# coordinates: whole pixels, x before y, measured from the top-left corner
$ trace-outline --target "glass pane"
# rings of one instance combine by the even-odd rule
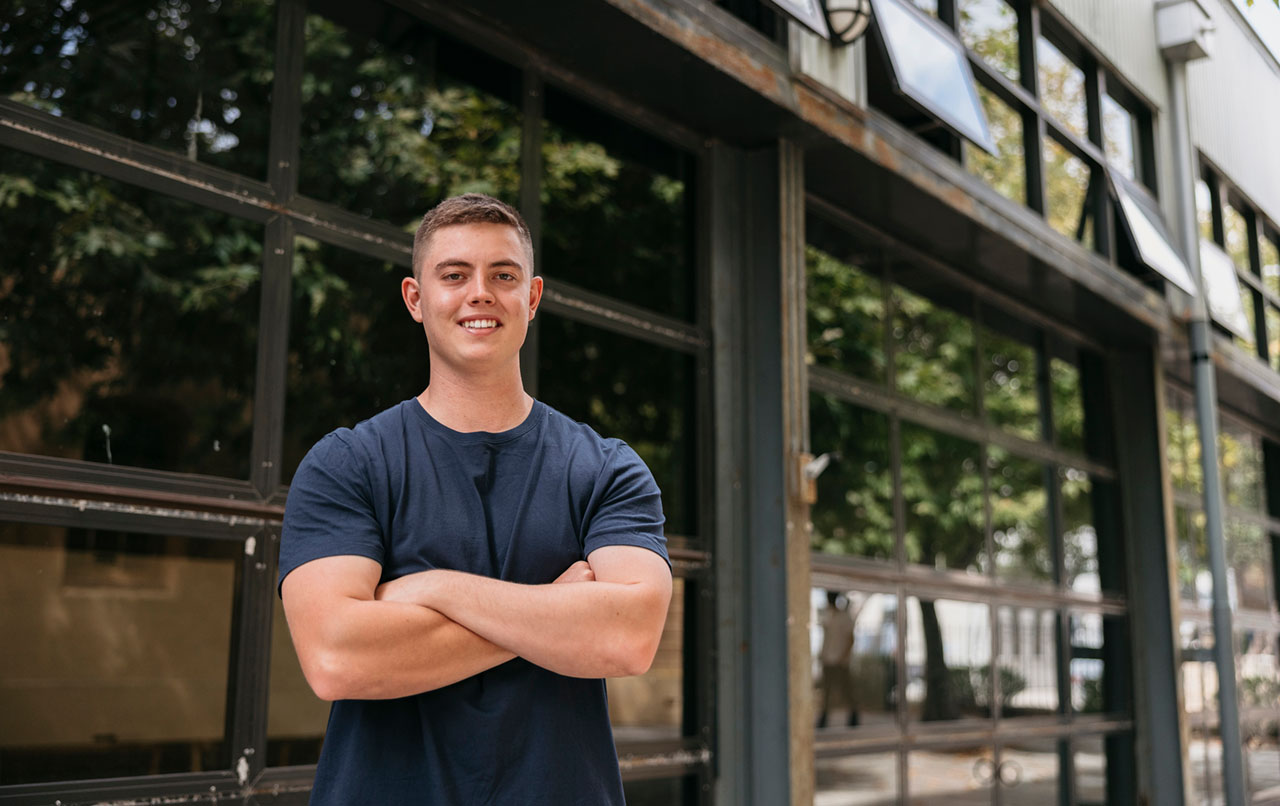
[[[810,641],[816,677],[815,707],[817,728],[896,725],[896,667],[895,663],[897,598],[891,594],[815,589],[811,590],[811,622]]]
[[[997,776],[1001,786],[1001,806],[1042,806],[1053,803],[1059,794],[1060,760],[1058,740],[1050,738],[1027,738],[1001,746]]]
[[[1192,278],[1188,267],[1175,247],[1171,231],[1166,225],[1162,210],[1149,192],[1130,182],[1118,173],[1112,173],[1110,177],[1119,203],[1119,209],[1135,252],[1142,262],[1188,294],[1194,296],[1199,293],[1197,284]]]
[[[935,17],[937,16],[938,0],[912,0],[913,4],[914,5],[921,10]]]
[[[1166,387],[1166,415],[1167,441],[1170,453],[1170,471],[1174,488],[1199,494],[1203,488],[1203,473],[1199,435],[1193,401],[1191,396],[1171,387]]]
[[[1054,579],[1054,559],[1052,545],[1047,532],[1047,494],[1045,466],[1038,462],[1017,457],[998,447],[990,446],[987,458],[991,492],[990,501],[995,552],[995,569],[998,579],[1020,582],[1052,583]]]
[[[1075,781],[1075,794],[1077,806],[1105,806],[1107,783],[1106,754],[1103,737],[1090,736],[1077,738],[1073,742],[1073,762]]]
[[[988,720],[991,716],[991,659],[992,645],[988,604],[907,597],[906,661],[908,682],[906,692],[909,718],[914,721]]]
[[[1105,153],[1110,164],[1131,179],[1138,180],[1137,167],[1139,162],[1137,121],[1132,114],[1109,94],[1103,93],[1102,98],[1102,128]]]
[[[1175,507],[1174,512],[1178,543],[1178,575],[1180,597],[1194,606],[1208,609],[1212,599],[1212,580],[1208,565],[1208,554],[1205,517],[1202,511]]]
[[[1098,559],[1098,539],[1094,521],[1092,486],[1088,474],[1074,468],[1059,467],[1058,473],[1064,522],[1064,564],[1065,582],[1070,590],[1081,593],[1091,593],[1100,591],[1102,587]]]
[[[1280,371],[1280,309],[1268,304],[1265,309],[1265,321],[1267,344],[1267,352],[1270,364],[1275,370]]]
[[[546,119],[542,157],[542,270],[553,288],[556,279],[689,321],[695,318],[694,296],[695,286],[693,200],[694,162],[687,154],[551,88],[546,93]]]
[[[422,326],[412,320],[400,296],[400,281],[409,273],[406,268],[350,252],[307,238],[296,238],[294,257],[282,478],[287,484],[302,457],[318,439],[337,427],[349,427],[422,391],[430,378],[427,346]]]
[[[0,523],[0,631],[6,636],[6,658],[0,666],[0,785],[50,781],[229,769],[230,759],[224,735],[236,576],[243,548],[238,540],[204,540],[104,530]]]
[[[37,0],[9,6],[14,21],[0,30],[0,96],[72,120],[81,122],[221,168],[265,179],[269,123],[269,95],[273,81],[276,13],[273,2],[252,0],[212,3],[153,2],[124,5],[106,0]]]
[[[680,738],[682,724],[685,597],[685,580],[677,576],[673,581],[673,592],[662,637],[650,669],[644,675],[607,679],[608,705],[616,742]]]
[[[998,69],[1016,83],[1019,73],[1018,32],[1018,19],[1016,11],[1004,0],[957,0],[959,31],[963,42],[981,56],[985,61]]]
[[[131,466],[248,478],[251,437],[261,255],[261,226],[77,170],[0,149],[0,197],[7,197],[0,249],[6,257],[5,283],[0,284],[0,450]]]
[[[987,416],[993,424],[1029,440],[1038,439],[1040,434],[1039,396],[1036,387],[1036,353],[1034,348],[1022,342],[984,328],[981,337],[983,366],[984,406]]]
[[[989,806],[992,802],[994,788],[997,775],[994,748],[986,745],[939,750],[921,750],[912,752],[908,757],[908,803],[924,806],[928,804],[947,804],[951,806]]]
[[[1038,610],[1033,608],[1001,606],[997,609],[1000,649],[998,660],[1001,712],[1003,718],[1057,714],[1059,704],[1057,670],[1057,613],[1052,610]]]
[[[1213,226],[1212,192],[1208,184],[1202,179],[1197,179],[1195,186],[1195,198],[1200,237],[1205,240],[1214,241]]]
[[[959,411],[972,411],[975,406],[975,378],[973,330],[971,320],[896,285],[892,290],[894,307],[893,337],[898,347],[894,357],[898,390],[923,402]]]
[[[1046,219],[1052,228],[1088,247],[1093,247],[1092,219],[1087,210],[1088,195],[1091,173],[1089,166],[1051,138],[1045,138],[1044,142],[1045,184],[1047,206]]]
[[[1058,445],[1067,450],[1084,453],[1084,419],[1082,389],[1079,369],[1071,363],[1054,357],[1050,362],[1050,377],[1055,437]]]
[[[1114,701],[1117,695],[1107,687],[1123,682],[1109,680],[1105,659],[1109,649],[1105,643],[1108,637],[1119,633],[1122,625],[1118,617],[1106,616],[1096,613],[1074,612],[1070,614],[1069,631],[1071,655],[1069,665],[1072,707],[1076,713],[1095,713],[1116,710],[1122,707],[1122,703]],[[1115,650],[1121,649],[1124,644],[1118,642]]]
[[[1250,286],[1237,278],[1238,293],[1244,315],[1245,335],[1236,334],[1233,339],[1236,345],[1240,347],[1249,354],[1257,354],[1257,312],[1255,306],[1255,293]]]
[[[1040,99],[1043,107],[1069,130],[1083,140],[1087,139],[1087,113],[1084,71],[1073,62],[1046,38],[1041,37],[1037,40],[1036,57],[1038,70]]]
[[[1263,457],[1259,436],[1232,420],[1222,417],[1219,443],[1224,499],[1225,505],[1260,512],[1263,508]]]
[[[1240,702],[1242,737],[1246,750],[1247,780],[1250,792],[1256,796],[1280,786],[1280,746],[1277,728],[1280,727],[1280,663],[1277,656],[1277,635],[1274,631],[1244,630],[1237,633],[1236,650],[1236,667],[1240,676]]]
[[[679,806],[696,803],[697,799],[693,796],[695,781],[690,778],[676,778],[672,779],[649,779],[624,781],[623,785],[625,802],[630,806]]]
[[[1240,279],[1234,262],[1228,254],[1211,241],[1201,240],[1199,245],[1200,269],[1211,317],[1235,334],[1237,343],[1246,344],[1248,352],[1253,352],[1253,341],[1255,337],[1253,298],[1252,293]]]
[[[443,35],[408,14],[381,3],[352,5],[328,0],[312,0],[307,18],[302,86],[300,192],[365,216],[381,219],[412,232],[425,212],[445,197],[468,191],[484,192],[514,204],[518,201],[521,139],[517,72]]]
[[[992,140],[975,91],[975,83],[963,49],[947,29],[911,11],[907,5],[900,5],[898,0],[877,0],[874,5],[878,28],[890,54],[897,81],[904,93],[973,142],[989,146]]]
[[[834,258],[813,246],[806,246],[809,359],[811,363],[845,372],[861,379],[883,383],[886,376],[885,337],[885,305],[882,282],[861,269]]]
[[[1259,239],[1259,248],[1261,260],[1261,274],[1264,286],[1274,294],[1280,297],[1280,248],[1274,240],[1260,234]]]
[[[898,798],[898,766],[896,753],[879,753],[850,756],[828,757],[819,756],[814,760],[816,780],[815,806],[889,806],[900,802]]]
[[[1266,612],[1271,611],[1271,595],[1269,577],[1274,568],[1271,559],[1271,541],[1260,524],[1227,517],[1224,527],[1224,532],[1229,578],[1229,590],[1233,595],[1232,605],[1244,609]]]
[[[267,739],[267,766],[283,766],[312,764],[318,761],[331,705],[317,698],[305,680],[292,643],[280,598],[274,595],[268,704]]]
[[[1020,203],[1026,203],[1026,169],[1023,136],[1023,121],[1020,114],[983,86],[977,85],[978,94],[987,117],[998,156],[992,156],[980,148],[966,145],[966,168],[1004,196]]]
[[[817,393],[810,393],[810,440],[814,454],[830,454],[831,462],[817,480],[818,497],[811,509],[812,547],[816,551],[889,560],[894,558],[893,489],[889,443],[889,422],[887,416]]]
[[[1233,206],[1229,203],[1224,203],[1222,207],[1225,242],[1224,247],[1240,271],[1246,273],[1251,271],[1250,263],[1248,237],[1248,225],[1244,216]]]
[[[939,569],[977,570],[987,566],[984,554],[985,545],[984,498],[979,449],[976,444],[905,422],[901,427],[902,489],[906,513],[905,528],[907,562],[924,564]]]
[[[569,417],[589,425],[603,436],[620,438],[627,442],[649,466],[661,490],[667,535],[695,536],[697,532],[697,508],[694,493],[695,469],[695,362],[693,356],[656,346],[575,321],[543,313],[539,316],[539,398]]]

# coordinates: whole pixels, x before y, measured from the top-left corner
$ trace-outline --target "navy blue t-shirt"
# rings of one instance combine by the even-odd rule
[[[457,433],[434,420],[413,398],[349,429],[335,430],[315,445],[297,469],[288,496],[280,552],[280,582],[299,565],[325,556],[366,556],[382,564],[382,582],[425,569],[450,569],[525,584],[550,583],[569,566],[603,545],[646,547],[667,559],[659,489],[647,467],[625,442],[606,438],[537,401],[523,424],[502,433]],[[603,680],[565,677],[518,658],[439,690],[393,700],[333,703],[311,800],[311,804],[433,804],[545,804],[552,806],[624,803]]]

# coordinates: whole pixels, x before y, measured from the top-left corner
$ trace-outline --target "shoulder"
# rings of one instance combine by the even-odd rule
[[[590,426],[569,417],[549,406],[542,404],[547,409],[543,425],[544,433],[542,443],[544,447],[559,452],[575,475],[589,473],[595,483],[609,484],[620,475],[635,473],[652,480],[651,472],[635,450],[622,439],[603,436]]]
[[[350,427],[342,427],[331,431],[314,444],[302,461],[295,474],[295,482],[311,480],[315,475],[345,477],[349,479],[354,475],[363,474],[376,463],[376,458],[384,453],[384,447],[388,439],[403,439],[405,416],[402,402]]]

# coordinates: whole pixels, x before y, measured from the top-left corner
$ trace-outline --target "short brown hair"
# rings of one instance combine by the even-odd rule
[[[412,256],[412,270],[415,277],[419,276],[420,263],[429,247],[431,238],[440,229],[451,226],[479,223],[489,223],[509,226],[514,228],[527,251],[530,262],[528,269],[532,273],[533,246],[530,230],[520,213],[512,206],[498,199],[479,193],[467,193],[446,199],[430,210],[424,217],[415,234]]]

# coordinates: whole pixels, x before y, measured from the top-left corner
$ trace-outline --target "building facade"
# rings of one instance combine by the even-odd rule
[[[838,48],[777,6],[754,0],[578,0],[571,3],[284,0],[29,0],[0,14],[0,630],[0,803],[306,803],[328,713],[297,668],[275,587],[280,520],[292,472],[314,440],[418,393],[430,377],[424,340],[397,298],[418,219],[440,198],[481,190],[517,205],[529,221],[546,293],[521,362],[531,394],[637,449],[662,487],[676,586],[663,643],[647,675],[609,681],[610,705],[629,804],[1199,804],[1280,802],[1280,156],[1280,9],[1262,0],[1186,0],[1214,26],[1212,51],[1175,80],[1155,24],[1165,0],[877,0],[867,36]],[[1211,361],[1219,485],[1204,481],[1194,361]],[[1202,293],[1212,319],[1206,359],[1188,334]],[[1178,108],[1187,108],[1192,156],[1178,160]],[[1228,614],[1231,636],[1216,636],[1214,602]],[[1214,654],[1227,641],[1229,685]],[[1221,500],[1222,540],[1208,526]]]

